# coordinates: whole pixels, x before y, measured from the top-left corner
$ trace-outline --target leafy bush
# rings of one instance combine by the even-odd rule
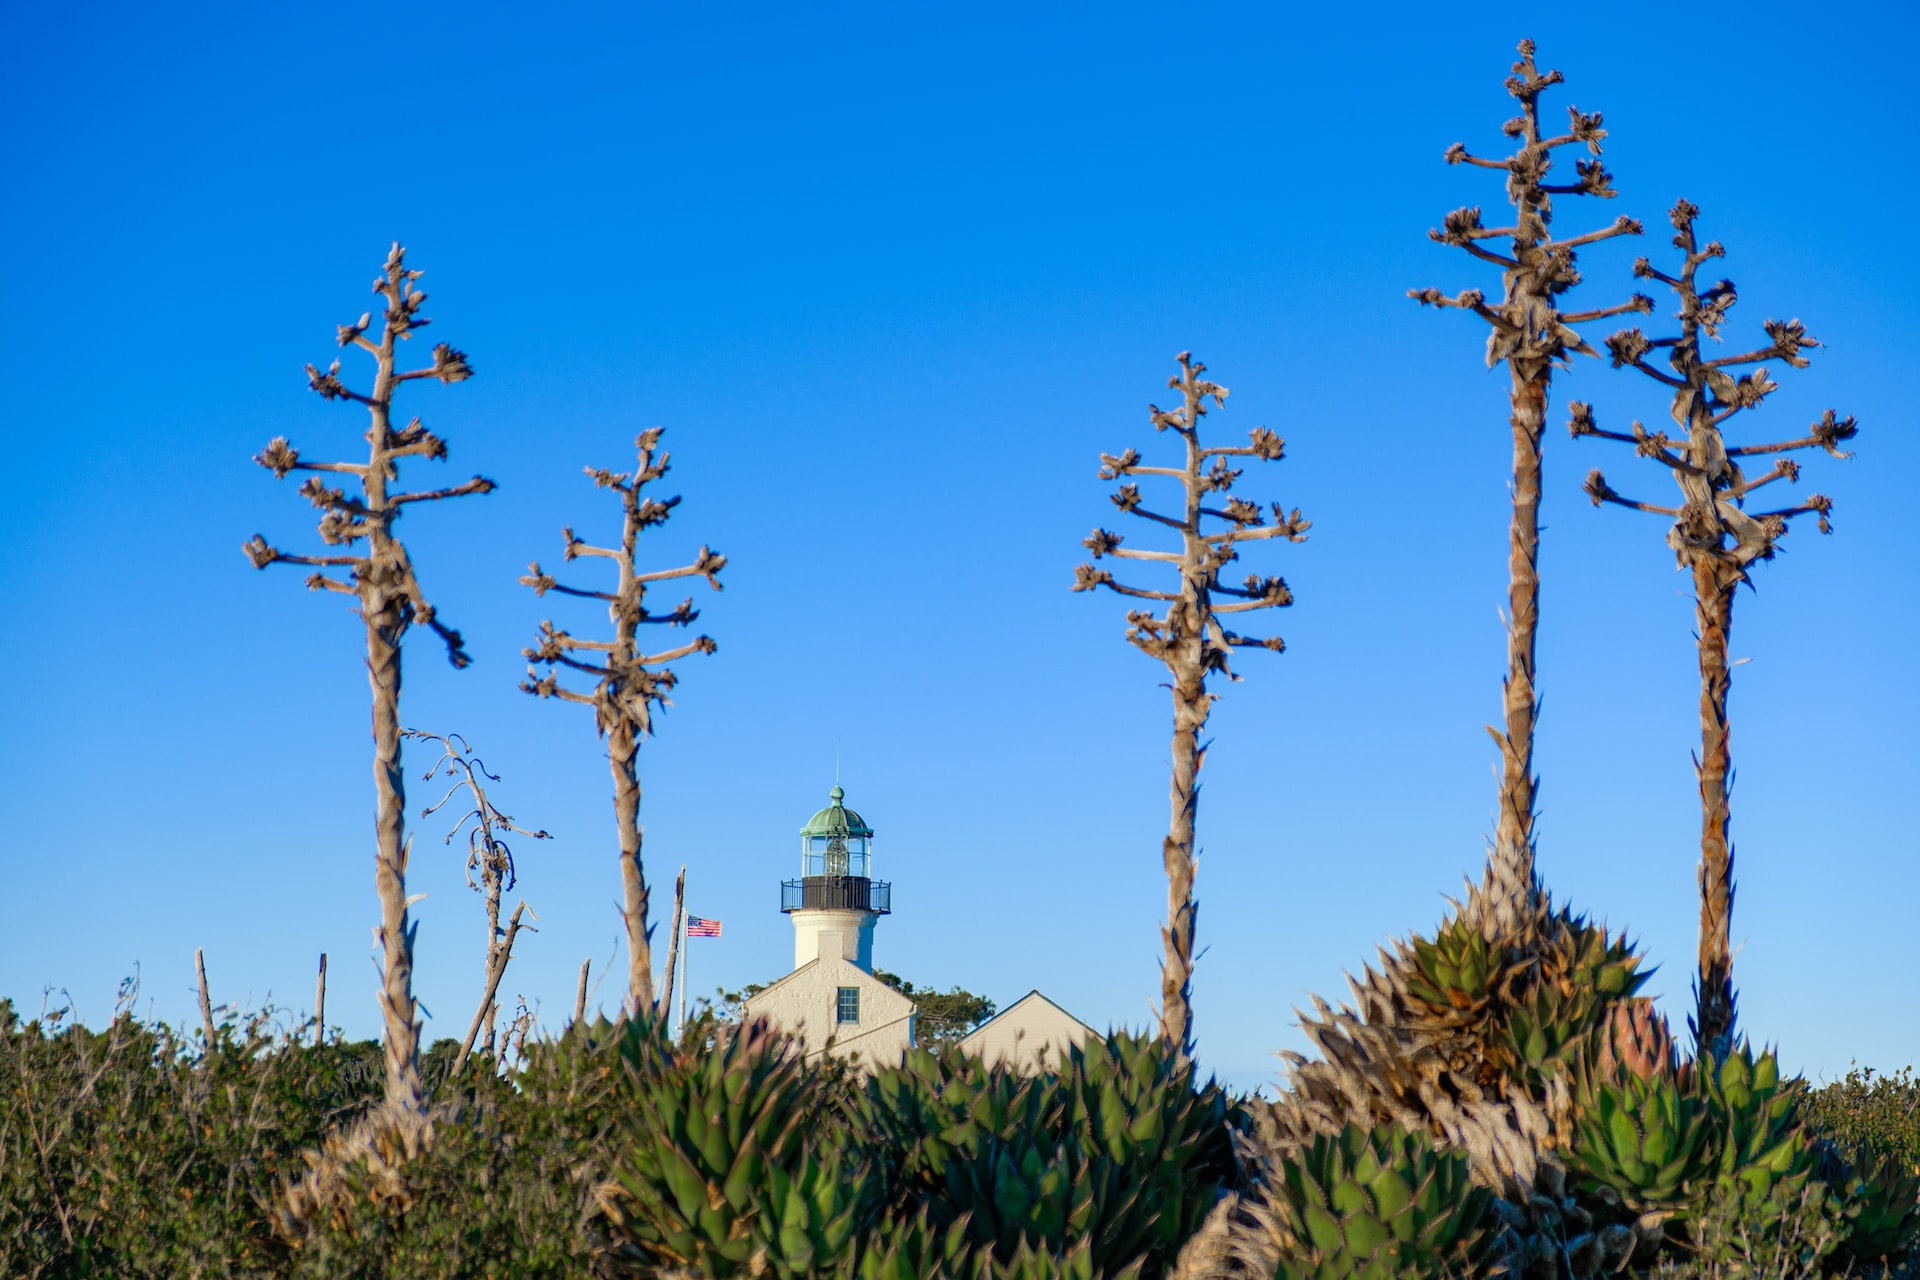
[[[61,1024],[60,1014],[21,1022],[10,1002],[0,1001],[0,1273],[12,1277],[233,1275],[284,1275],[289,1256],[272,1229],[269,1203],[274,1184],[303,1170],[302,1153],[318,1145],[331,1128],[356,1119],[380,1094],[382,1070],[379,1046],[370,1042],[295,1046],[264,1015],[219,1027],[211,1044],[185,1040],[164,1026],[146,1026],[128,1015],[129,987],[112,1022],[101,1032]]]
[[[1651,1272],[1655,1280],[1812,1280],[1832,1270],[1831,1262],[1847,1231],[1823,1185],[1817,1181],[1772,1185],[1764,1197],[1756,1197],[1740,1184],[1717,1182],[1701,1202],[1691,1222],[1691,1248],[1662,1255]]]
[[[1811,1128],[1849,1153],[1887,1159],[1920,1173],[1920,1082],[1911,1066],[1891,1075],[1856,1066],[1840,1081],[1809,1093],[1802,1104],[1802,1113]]]

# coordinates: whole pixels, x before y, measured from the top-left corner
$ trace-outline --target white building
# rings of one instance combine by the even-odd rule
[[[958,1043],[961,1051],[994,1062],[1004,1062],[1027,1075],[1049,1067],[1067,1047],[1084,1045],[1088,1039],[1100,1039],[1098,1033],[1035,989],[1020,1000],[982,1024]]]
[[[833,787],[830,805],[816,813],[801,830],[802,876],[782,883],[781,911],[791,918],[795,933],[794,971],[746,1000],[744,1013],[764,1017],[802,1037],[809,1058],[830,1052],[872,1064],[894,1064],[916,1041],[916,1016],[914,1002],[873,975],[874,928],[881,916],[891,914],[891,883],[872,877],[872,829],[858,813],[845,807],[843,788]],[[1068,1044],[1079,1044],[1098,1034],[1035,990],[962,1040],[961,1049],[1032,1072]]]

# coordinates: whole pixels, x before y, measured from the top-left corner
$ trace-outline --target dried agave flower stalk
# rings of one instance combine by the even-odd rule
[[[726,558],[703,546],[691,565],[641,573],[634,557],[640,532],[665,523],[680,497],[658,500],[645,496],[645,487],[667,474],[670,456],[658,448],[663,429],[655,426],[637,437],[638,467],[630,473],[585,468],[597,486],[617,493],[625,511],[619,548],[588,546],[569,528],[562,530],[567,561],[583,556],[611,559],[619,570],[614,592],[580,589],[561,585],[534,563],[519,581],[543,597],[548,591],[607,602],[614,629],[613,640],[581,640],[545,621],[540,624],[540,643],[523,651],[528,660],[548,666],[544,678],[530,664],[523,692],[594,707],[598,732],[608,740],[613,780],[629,959],[628,1011],[634,1013],[655,1008],[648,916],[649,893],[642,860],[642,833],[638,820],[641,792],[637,766],[640,741],[651,733],[653,704],[666,705],[677,678],[664,664],[696,652],[713,654],[716,642],[703,634],[686,645],[648,654],[638,639],[643,625],[687,626],[699,617],[689,598],[664,614],[650,613],[644,599],[649,583],[702,575],[716,591]],[[560,667],[598,678],[592,693],[571,691],[558,683]],[[582,652],[605,655],[599,664],[580,658]]]
[[[1215,674],[1237,681],[1228,664],[1233,648],[1285,649],[1281,639],[1244,636],[1224,628],[1218,616],[1291,605],[1294,600],[1283,578],[1250,575],[1240,587],[1222,584],[1219,573],[1238,558],[1240,544],[1277,537],[1303,542],[1311,522],[1275,503],[1270,526],[1257,504],[1235,496],[1208,507],[1209,494],[1227,494],[1242,473],[1227,461],[1240,456],[1275,462],[1283,456],[1283,441],[1266,427],[1252,430],[1250,445],[1205,447],[1198,432],[1210,397],[1216,408],[1223,405],[1229,390],[1203,378],[1205,367],[1184,351],[1176,357],[1182,371],[1167,384],[1183,393],[1183,404],[1167,412],[1149,405],[1155,430],[1176,432],[1185,446],[1180,467],[1145,466],[1132,448],[1119,455],[1102,454],[1101,479],[1153,476],[1177,480],[1181,487],[1179,515],[1164,515],[1145,508],[1137,483],[1125,483],[1111,499],[1122,512],[1179,532],[1179,551],[1141,550],[1122,546],[1123,536],[1097,528],[1083,543],[1095,557],[1155,562],[1175,567],[1179,580],[1175,591],[1153,590],[1118,583],[1110,572],[1085,562],[1076,568],[1075,592],[1102,588],[1164,606],[1159,615],[1150,608],[1129,610],[1127,640],[1165,664],[1170,674],[1174,713],[1170,830],[1162,845],[1169,890],[1168,924],[1163,929],[1161,1033],[1187,1060],[1193,1053],[1191,990],[1197,905],[1194,895],[1198,777],[1206,749],[1199,741],[1214,698],[1206,683]]]
[[[1589,405],[1572,404],[1571,433],[1623,442],[1668,469],[1681,489],[1681,502],[1673,507],[1633,500],[1616,493],[1596,468],[1584,486],[1592,500],[1661,515],[1673,521],[1666,536],[1681,569],[1691,572],[1695,591],[1702,745],[1695,762],[1702,805],[1700,885],[1701,909],[1696,1013],[1691,1022],[1699,1049],[1724,1062],[1735,1036],[1735,994],[1731,977],[1730,917],[1735,892],[1730,822],[1729,644],[1735,593],[1754,562],[1772,559],[1795,516],[1814,515],[1821,533],[1830,533],[1831,500],[1816,493],[1798,504],[1752,514],[1745,509],[1748,495],[1778,480],[1798,481],[1799,465],[1782,456],[1764,473],[1749,480],[1736,460],[1818,448],[1839,459],[1851,456],[1839,447],[1858,432],[1853,418],[1838,419],[1831,408],[1798,440],[1728,447],[1723,428],[1738,413],[1758,407],[1776,387],[1764,366],[1737,377],[1730,370],[1776,359],[1796,369],[1808,366],[1806,350],[1819,345],[1798,321],[1765,320],[1766,347],[1708,359],[1702,340],[1716,341],[1738,294],[1729,279],[1701,289],[1696,273],[1704,263],[1725,256],[1720,242],[1698,243],[1695,227],[1699,209],[1683,199],[1669,213],[1682,259],[1677,276],[1665,273],[1639,258],[1633,273],[1667,284],[1680,300],[1678,335],[1653,340],[1634,327],[1606,339],[1614,367],[1631,366],[1673,391],[1671,416],[1686,434],[1677,440],[1634,421],[1631,434],[1600,430]],[[1664,348],[1671,373],[1647,362]]]
[[[1508,670],[1503,686],[1504,727],[1490,730],[1502,754],[1498,819],[1482,899],[1507,924],[1534,890],[1534,808],[1533,743],[1538,709],[1535,656],[1538,609],[1539,509],[1542,487],[1541,443],[1552,371],[1571,352],[1598,354],[1570,325],[1651,308],[1651,300],[1639,295],[1617,306],[1577,312],[1560,311],[1559,298],[1580,281],[1575,252],[1583,246],[1643,230],[1637,221],[1622,216],[1607,228],[1558,240],[1550,232],[1555,194],[1614,198],[1612,178],[1598,159],[1606,133],[1600,113],[1586,114],[1570,106],[1567,132],[1544,135],[1537,110],[1541,93],[1564,79],[1558,71],[1539,72],[1532,40],[1524,40],[1505,87],[1523,109],[1502,128],[1518,147],[1503,160],[1475,156],[1457,142],[1446,151],[1446,161],[1505,171],[1507,197],[1514,209],[1513,226],[1486,227],[1477,206],[1452,211],[1429,237],[1501,269],[1503,290],[1499,303],[1490,303],[1474,288],[1449,297],[1432,287],[1408,292],[1422,304],[1470,311],[1490,324],[1486,358],[1489,369],[1503,361],[1509,367],[1513,468],[1509,563]],[[1575,182],[1548,183],[1556,149],[1582,143],[1593,158],[1575,161]],[[1484,246],[1495,239],[1509,242],[1505,254]]]
[[[464,831],[468,840],[467,884],[482,895],[488,923],[483,996],[457,1059],[455,1070],[465,1061],[483,1024],[487,1030],[482,1052],[493,1055],[498,1008],[492,997],[511,959],[513,943],[521,927],[520,917],[527,909],[523,900],[504,929],[500,921],[503,893],[513,888],[518,878],[514,855],[503,833],[512,833],[538,840],[551,839],[546,830],[528,831],[492,803],[484,784],[497,781],[461,734],[439,735],[417,730],[404,730],[402,737],[439,744],[442,752],[422,777],[428,782],[438,776],[452,781],[441,799],[421,811],[421,818],[431,817],[462,792],[471,804],[443,839],[449,845]]]
[[[447,489],[394,493],[400,461],[409,457],[446,458],[446,443],[413,419],[402,428],[393,426],[392,401],[403,384],[429,378],[449,385],[472,376],[465,354],[443,343],[433,347],[431,366],[401,371],[396,347],[431,322],[418,311],[428,296],[416,287],[422,272],[404,267],[404,250],[396,242],[372,288],[384,300],[376,338],[371,336],[373,313],[336,329],[340,347],[357,346],[375,358],[375,376],[369,392],[354,391],[342,381],[337,358],[324,373],[308,364],[309,387],[325,399],[363,404],[369,413],[367,462],[314,462],[303,459],[284,437],[274,439],[254,460],[281,479],[294,470],[352,476],[357,495],[311,475],[299,490],[320,511],[319,532],[324,544],[345,549],[341,554],[314,556],[283,553],[257,534],[242,548],[257,569],[279,562],[314,567],[306,586],[354,596],[365,627],[373,719],[377,851],[375,880],[383,914],[376,935],[383,951],[381,1002],[385,1026],[386,1096],[389,1106],[420,1115],[426,1106],[418,1066],[419,1026],[411,984],[414,935],[404,883],[408,857],[399,716],[402,638],[416,622],[428,626],[441,638],[456,669],[470,664],[459,634],[440,622],[393,527],[408,505],[492,491],[494,482],[479,476]],[[326,569],[345,569],[345,580],[325,573]]]
[[[1504,159],[1480,158],[1456,143],[1446,160],[1505,171],[1512,226],[1484,227],[1477,207],[1454,211],[1431,237],[1501,269],[1503,290],[1497,304],[1475,289],[1450,297],[1428,288],[1409,295],[1425,304],[1471,311],[1489,324],[1488,365],[1508,365],[1514,462],[1504,726],[1492,732],[1502,751],[1499,815],[1485,875],[1430,941],[1396,940],[1349,982],[1352,1003],[1335,1006],[1316,996],[1300,1023],[1319,1055],[1282,1054],[1290,1065],[1288,1088],[1264,1115],[1263,1145],[1284,1150],[1346,1125],[1392,1122],[1428,1132],[1468,1156],[1477,1179],[1520,1204],[1557,1171],[1555,1158],[1568,1108],[1563,1088],[1536,1089],[1507,1063],[1498,1036],[1508,1017],[1578,968],[1595,932],[1584,920],[1555,905],[1535,874],[1533,744],[1538,703],[1535,675],[1542,431],[1553,369],[1576,353],[1597,354],[1573,325],[1652,306],[1644,296],[1598,311],[1562,312],[1560,299],[1580,281],[1576,252],[1589,244],[1642,231],[1629,217],[1590,233],[1557,239],[1550,232],[1555,195],[1613,197],[1612,179],[1597,160],[1605,135],[1600,116],[1570,109],[1568,130],[1549,137],[1539,123],[1539,96],[1563,77],[1535,66],[1533,43],[1526,41],[1505,85],[1522,110],[1503,127],[1516,149]],[[1491,968],[1484,1000],[1435,1005],[1428,970],[1443,939],[1448,947],[1483,953]],[[1576,181],[1559,185],[1548,180],[1557,150],[1579,143],[1590,153],[1575,164]]]

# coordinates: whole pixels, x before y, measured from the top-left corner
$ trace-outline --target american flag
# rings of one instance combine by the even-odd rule
[[[722,921],[689,915],[686,918],[686,937],[708,937],[717,938],[722,935]]]

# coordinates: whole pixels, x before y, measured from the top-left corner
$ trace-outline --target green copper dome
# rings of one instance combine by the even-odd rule
[[[844,791],[837,785],[830,791],[831,805],[817,812],[801,830],[802,836],[835,836],[872,838],[874,833],[857,812],[847,808],[843,805]]]

